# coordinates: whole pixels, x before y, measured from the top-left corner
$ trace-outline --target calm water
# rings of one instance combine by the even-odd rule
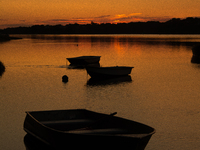
[[[6,67],[6,71],[0,79],[0,117],[1,121],[0,126],[0,149],[5,150],[25,150],[23,139],[25,135],[23,128],[23,124],[25,116],[25,111],[42,110],[83,108],[99,112],[106,113],[118,112],[117,116],[137,121],[154,127],[156,130],[145,150],[197,150],[200,146],[200,74],[200,65],[190,63],[192,55],[191,47],[200,41],[200,35],[145,35],[95,35],[91,36],[87,35],[27,35],[21,40],[13,40],[8,42],[0,43],[0,59]],[[87,84],[90,78],[84,69],[67,69],[68,64],[65,57],[73,57],[82,55],[97,55],[102,56],[100,62],[101,66],[118,66],[122,65],[136,67],[132,70],[131,77],[131,81],[112,81],[101,84],[97,83],[94,85]],[[63,74],[69,76],[69,82],[65,84],[62,81]]]

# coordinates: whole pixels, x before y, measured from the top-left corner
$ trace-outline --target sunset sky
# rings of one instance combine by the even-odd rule
[[[96,23],[111,23],[126,22],[149,21],[166,21],[173,18],[200,17],[200,0],[136,0],[0,0],[0,29],[9,27],[26,26],[37,25],[44,24],[44,25],[48,24],[52,25],[59,24],[65,25],[71,23],[87,24],[92,21]]]

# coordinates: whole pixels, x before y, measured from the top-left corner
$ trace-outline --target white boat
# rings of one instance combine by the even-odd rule
[[[101,56],[79,56],[80,57],[65,58],[72,64],[79,64],[83,65],[92,64],[99,63],[100,59]]]
[[[113,77],[126,76],[130,74],[131,74],[132,68],[134,67],[120,66],[115,66],[111,67],[86,67],[87,73],[93,78],[108,78]]]

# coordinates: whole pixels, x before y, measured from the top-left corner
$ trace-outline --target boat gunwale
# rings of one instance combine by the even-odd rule
[[[94,69],[110,69],[114,70],[123,69],[129,69],[127,68],[131,69],[135,67],[125,66],[108,66],[106,67],[86,67],[87,70],[88,68],[91,69],[89,68]]]
[[[69,60],[70,59],[89,59],[100,58],[102,56],[77,56],[79,57],[75,57],[65,58]]]
[[[86,60],[89,59],[87,60],[92,59],[98,59],[96,58],[100,59],[97,61],[100,61],[101,56],[79,56],[77,57],[71,57],[65,58],[69,61],[74,60]]]
[[[86,67],[87,74],[88,73],[91,77],[92,78],[109,78],[123,76],[127,76],[127,75],[131,74],[132,68],[133,68],[135,67],[125,66],[109,66],[107,67]]]
[[[67,110],[53,110],[37,111],[26,111],[26,114],[30,116],[32,119],[45,128],[54,132],[57,132],[62,134],[81,135],[93,136],[97,136],[101,137],[99,136],[105,137],[105,136],[109,137],[110,135],[110,137],[115,136],[124,137],[137,138],[141,138],[146,137],[150,135],[152,135],[156,132],[155,128],[149,126],[145,124],[135,121],[119,117],[115,116],[111,116],[118,119],[121,119],[133,122],[147,127],[152,129],[153,131],[149,133],[141,134],[113,134],[115,135],[111,134],[84,134],[76,133],[72,133],[68,132],[71,130],[67,131],[64,131],[56,129],[49,127],[46,125],[42,123],[34,117],[31,113],[38,112],[36,113],[43,112],[47,112],[66,111],[70,110],[71,111],[85,111],[93,113],[93,111],[91,111],[84,109],[69,109]],[[102,115],[108,116],[110,115],[106,114],[94,112],[95,113]],[[25,128],[24,129],[27,133],[27,129]],[[28,132],[29,132],[33,133],[32,132],[28,130]]]

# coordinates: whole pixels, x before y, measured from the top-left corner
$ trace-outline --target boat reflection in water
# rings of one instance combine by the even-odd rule
[[[87,81],[87,85],[92,86],[96,86],[101,85],[99,86],[104,85],[112,85],[116,84],[125,83],[132,82],[132,79],[130,75],[126,75],[128,76],[123,76],[112,78],[101,78],[103,79],[99,78],[101,79],[97,78],[91,78]]]
[[[24,144],[26,148],[26,150],[54,150],[53,147],[52,147],[49,145],[48,145],[45,143],[41,141],[33,136],[29,134],[26,134],[24,137]]]

